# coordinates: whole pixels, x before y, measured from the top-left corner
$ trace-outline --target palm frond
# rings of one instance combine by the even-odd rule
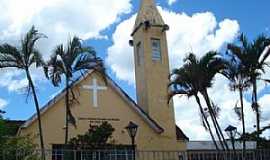
[[[61,82],[61,75],[65,73],[65,70],[61,61],[57,60],[56,60],[52,66],[50,66],[49,72],[49,76],[54,86],[58,86]]]
[[[36,67],[40,67],[45,65],[45,62],[42,55],[41,54],[38,50],[34,49],[32,52],[32,56],[30,57],[29,58],[28,66],[30,66],[35,63],[36,65]]]
[[[70,40],[68,41],[65,53],[65,57],[63,58],[65,62],[66,66],[72,66],[74,62],[75,62],[79,55],[83,53],[81,43],[79,38],[75,36]]]
[[[105,75],[105,67],[104,67],[102,59],[98,57],[96,57],[96,53],[92,47],[82,47],[80,40],[78,37],[74,36],[73,38],[68,41],[66,46],[65,48],[63,44],[57,46],[53,52],[53,54],[47,64],[47,67],[45,67],[45,71],[52,81],[54,85],[55,85],[61,82],[61,75],[63,75],[69,78],[70,79],[72,78],[74,73],[80,71],[84,71],[93,69],[99,71],[104,77]]]
[[[193,53],[189,53],[189,54],[185,59],[184,57],[184,62],[192,63],[196,64],[194,63],[198,63],[198,61],[195,54]]]
[[[168,100],[170,101],[172,97],[174,97],[176,95],[188,95],[189,93],[187,91],[183,90],[178,90],[174,91],[170,91],[168,95]]]
[[[47,36],[41,33],[39,33],[37,29],[36,30],[34,26],[33,25],[29,31],[28,31],[26,35],[21,42],[22,51],[23,57],[24,55],[24,60],[25,64],[29,65],[30,64],[28,63],[33,64],[33,60],[40,60],[32,57],[36,57],[35,52],[37,52],[37,50],[35,48],[35,44],[39,39],[43,38],[47,38]],[[41,55],[39,55],[39,58],[41,58]],[[36,65],[39,67],[39,64]],[[40,63],[38,62],[37,62],[35,63]]]
[[[60,57],[64,57],[65,53],[64,47],[63,44],[59,44],[61,45],[56,46],[55,51],[54,49],[53,56],[51,57],[56,58],[58,54]]]
[[[82,54],[84,55],[81,55],[75,63],[74,66],[74,71],[72,72],[75,72],[79,70],[83,70],[87,69],[88,70],[95,69],[101,67],[103,67],[103,61],[99,58],[91,57],[93,56],[86,54]]]
[[[249,47],[249,45],[247,37],[242,33],[241,34],[239,37],[239,40],[244,48],[247,50]]]
[[[243,60],[245,57],[245,53],[243,53],[242,48],[234,44],[229,44],[228,43],[227,48],[229,52],[226,53],[230,53],[234,56],[232,57],[237,57],[238,60]]]
[[[19,49],[15,47],[8,44],[4,44],[0,46],[0,64],[1,68],[10,67],[15,67],[21,69],[28,69],[32,64],[36,63],[37,68],[38,67],[44,64],[44,62],[42,58],[42,56],[36,48],[35,50],[35,43],[41,38],[47,37],[45,35],[40,33],[36,30],[34,26],[27,32],[27,33],[23,39],[21,41],[21,48]]]
[[[258,78],[258,80],[261,80],[265,82],[270,83],[270,79]]]
[[[199,61],[199,62],[202,66],[206,66],[211,62],[214,60],[217,55],[217,52],[211,51],[207,52]]]
[[[224,68],[223,64],[221,64],[222,60],[221,59],[217,57],[217,52],[211,51],[213,52],[209,52],[199,60],[195,55],[196,54],[191,53],[185,58],[185,62],[183,66],[181,68],[173,70],[169,77],[170,80],[169,87],[174,86],[175,88],[173,94],[177,94],[178,90],[181,94],[183,90],[184,91],[185,91],[187,96],[192,96],[202,90],[211,86],[214,76],[223,68]]]
[[[54,86],[58,86],[61,82],[61,75],[67,75],[67,70],[65,62],[65,53],[63,45],[58,45],[54,50],[52,55],[50,59],[47,63],[47,71],[46,71],[49,78],[50,80],[51,78],[52,83]]]
[[[47,63],[45,63],[45,65],[43,67],[43,71],[46,78],[49,79],[49,67]]]
[[[4,44],[0,46],[0,66],[1,68],[10,67],[24,68],[26,65],[23,60],[23,56],[22,55],[17,48],[12,46],[8,44]]]
[[[259,59],[259,66],[266,65],[267,65],[265,62],[268,57],[269,57],[270,53],[270,42],[265,48],[265,50],[263,51],[261,59]]]

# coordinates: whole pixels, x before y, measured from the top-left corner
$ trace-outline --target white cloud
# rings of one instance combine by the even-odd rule
[[[178,125],[191,140],[201,140],[210,139],[210,137],[201,124],[201,122],[199,114],[199,108],[194,98],[193,97],[188,99],[187,97],[180,97],[176,96],[175,98],[174,96],[174,101],[176,120],[177,125]],[[196,133],[200,133],[201,134],[196,134]],[[192,128],[191,126],[192,123]]]
[[[270,100],[270,95],[268,94],[264,95],[261,99],[260,97],[259,103],[261,107],[262,113],[261,117],[261,121],[266,125],[270,125],[270,118],[269,120],[270,114],[270,103],[269,98]]]
[[[220,123],[222,128],[224,129],[229,125],[233,125],[237,127],[240,134],[242,130],[241,123],[238,119],[237,115],[234,111],[234,107],[237,102],[238,102],[238,106],[240,107],[239,94],[238,90],[234,92],[230,90],[227,80],[222,76],[221,75],[217,75],[213,86],[214,87],[209,90],[209,94],[217,105],[221,108],[221,110],[219,120]],[[249,102],[245,99],[243,100],[244,104],[244,108],[245,120],[246,128],[247,132],[254,131],[255,118],[255,114],[252,110],[250,102]]]
[[[0,43],[7,42],[16,45],[20,42],[20,40],[25,33],[33,24],[41,32],[47,35],[49,39],[43,39],[38,42],[38,46],[46,60],[56,45],[61,43],[65,43],[70,36],[76,35],[84,39],[95,38],[107,38],[107,36],[100,33],[114,23],[120,20],[120,15],[130,12],[132,7],[131,0],[78,0],[75,2],[72,0],[48,0],[44,1],[28,0],[1,0],[0,7],[2,14],[0,18]],[[24,88],[27,84],[27,80],[22,78],[22,73],[14,70],[8,73],[1,73],[0,82],[0,86],[7,87],[9,91],[16,91]],[[42,79],[41,75],[43,76],[40,71],[33,70],[33,80]]]
[[[75,2],[71,0],[51,0],[43,1],[27,0],[23,1],[19,0],[1,0],[0,8],[3,14],[0,19],[0,41],[4,41],[13,42],[22,36],[22,34],[29,29],[31,25],[35,25],[41,32],[46,34],[49,38],[48,40],[43,40],[40,45],[41,49],[46,57],[56,44],[65,42],[69,35],[70,34],[76,34],[84,39],[93,38],[104,38],[105,36],[100,34],[100,32],[119,20],[119,15],[130,12],[132,7],[130,3],[131,0],[86,0],[79,0]]]
[[[115,73],[118,78],[124,80],[128,81],[130,84],[134,84],[134,65],[133,48],[128,45],[128,42],[131,37],[130,38],[131,31],[132,33],[133,24],[135,21],[136,15],[133,15],[130,19],[126,20],[119,24],[112,38],[113,38],[114,45],[109,48],[108,49],[108,55],[106,59],[106,62],[111,68]]]
[[[270,124],[270,118],[269,120],[270,114],[270,100],[269,102],[270,95],[268,94],[266,95],[265,95],[259,100],[259,104],[260,104],[262,113],[261,118],[261,123],[262,121],[261,127],[269,126]],[[268,137],[269,139],[270,137],[270,130],[268,130],[264,132],[264,135]]]
[[[21,70],[15,69],[3,69],[5,70],[1,70],[0,75],[1,73],[0,80],[0,87],[8,88],[6,89],[10,92],[15,92],[20,93],[22,94],[27,93],[28,80],[27,79],[25,76],[25,72]],[[32,79],[36,85],[37,82],[42,82],[46,79],[44,74],[41,68],[37,69],[35,69],[31,68],[30,70]]]
[[[0,98],[0,109],[4,109],[2,108],[7,107],[5,106],[9,103],[5,100]]]
[[[168,4],[171,5],[177,1],[178,0],[168,0]]]

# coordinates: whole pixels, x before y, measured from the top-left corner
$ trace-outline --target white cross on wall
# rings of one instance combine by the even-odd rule
[[[92,82],[93,84],[89,86],[88,85],[84,85],[83,88],[85,89],[89,89],[93,90],[93,105],[94,107],[98,107],[98,100],[97,95],[98,97],[98,91],[101,90],[105,90],[108,88],[104,86],[98,86],[96,78],[95,80],[94,78]]]

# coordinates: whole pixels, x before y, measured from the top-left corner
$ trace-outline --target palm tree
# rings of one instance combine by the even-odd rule
[[[228,149],[228,146],[226,142],[221,129],[219,125],[216,117],[217,115],[215,107],[209,97],[207,90],[208,88],[212,87],[213,80],[216,74],[221,72],[224,68],[224,63],[223,65],[224,60],[218,57],[217,58],[218,54],[212,51],[207,53],[200,59],[199,59],[192,53],[184,59],[185,65],[184,63],[184,67],[185,67],[189,66],[187,70],[189,72],[190,76],[191,79],[188,81],[192,81],[195,83],[191,86],[197,87],[194,93],[199,92],[203,97],[207,105],[208,112],[211,119],[216,132],[216,134],[223,149],[223,150]],[[191,84],[186,84],[189,85]]]
[[[71,84],[72,79],[75,73],[79,71],[83,72],[91,69],[96,70],[105,75],[105,69],[103,65],[103,61],[98,56],[97,58],[96,53],[93,48],[89,47],[83,47],[81,43],[79,38],[75,36],[67,44],[65,49],[63,44],[57,46],[52,55],[47,65],[46,73],[47,71],[47,77],[51,79],[53,85],[58,86],[61,82],[61,76],[64,76],[65,80],[65,87],[66,91],[65,100],[66,107],[65,128],[65,144],[69,143],[68,142],[68,124],[70,123],[76,126],[75,120],[70,110],[70,106],[77,101],[75,96],[72,91]],[[70,99],[70,93],[72,97]]]
[[[229,85],[231,90],[234,91],[238,90],[239,94],[240,102],[240,113],[239,111],[236,103],[235,110],[236,112],[239,116],[239,120],[241,120],[242,124],[242,132],[243,138],[246,135],[245,124],[244,108],[243,99],[243,92],[248,89],[251,85],[249,81],[248,80],[248,76],[244,69],[244,66],[240,63],[242,62],[237,61],[233,58],[229,60],[226,66],[226,68],[223,72],[223,75],[230,81]],[[243,139],[243,156],[245,156],[246,144],[245,138],[244,138]]]
[[[208,92],[208,88],[212,87],[213,82],[214,78],[217,73],[221,73],[224,68],[225,68],[224,61],[222,58],[219,58],[217,52],[209,52],[201,58],[199,60],[195,55],[191,54],[185,59],[186,63],[188,63],[193,64],[196,68],[197,73],[196,74],[200,75],[199,84],[200,84],[199,89],[199,91],[202,95],[203,96],[208,108],[209,115],[212,120],[217,135],[219,139],[221,144],[224,143],[225,149],[228,149],[228,146],[225,140],[223,133],[217,120],[216,114],[213,103],[210,98]]]
[[[184,64],[181,68],[173,70],[169,78],[170,79],[169,88],[170,88],[168,101],[169,100],[176,95],[185,95],[189,98],[193,96],[194,96],[199,107],[200,114],[204,128],[209,132],[213,142],[217,150],[219,151],[219,148],[217,144],[212,130],[209,122],[206,115],[203,107],[202,107],[198,93],[199,90],[198,85],[199,87],[198,82],[196,79],[201,78],[196,74],[192,74],[194,73],[193,68],[193,66],[189,64]]]
[[[44,64],[44,62],[41,54],[35,47],[36,42],[41,38],[45,38],[46,36],[45,35],[40,33],[37,31],[33,25],[32,28],[27,32],[25,36],[21,41],[20,47],[15,47],[9,44],[4,44],[0,45],[0,68],[14,68],[19,69],[24,71],[29,84],[28,88],[28,92],[31,92],[33,96],[34,101],[37,114],[38,121],[38,125],[40,141],[40,145],[42,153],[42,159],[45,159],[45,156],[44,145],[42,127],[40,115],[39,104],[34,84],[30,72],[30,68],[34,65],[37,67],[42,67]]]
[[[252,91],[252,107],[256,114],[256,124],[257,132],[261,131],[260,130],[260,111],[258,102],[257,91],[257,82],[258,80],[262,80],[261,77],[262,73],[264,73],[265,66],[268,66],[265,62],[269,56],[270,52],[269,48],[270,44],[270,38],[263,35],[258,36],[253,42],[249,42],[244,34],[240,34],[239,39],[240,45],[230,44],[227,45],[228,50],[235,58],[236,59],[240,61],[245,71],[248,75],[249,79],[248,80],[252,85],[253,90]]]

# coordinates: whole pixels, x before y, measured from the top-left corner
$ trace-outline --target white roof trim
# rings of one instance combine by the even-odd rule
[[[145,122],[153,129],[158,133],[161,133],[165,130],[161,127],[147,114],[128,96],[111,78],[107,75],[106,74],[106,78],[108,83],[112,88],[116,90],[119,95],[123,98],[136,113],[140,115]],[[65,89],[64,89],[58,94],[43,107],[40,109],[41,115],[43,114],[51,108],[57,102],[65,95]],[[32,116],[19,128],[18,133],[19,133],[21,129],[25,128],[31,125],[37,118],[36,114],[35,114]],[[86,75],[79,78],[73,85],[76,85],[86,78],[88,76],[94,72],[95,71],[91,70]]]

